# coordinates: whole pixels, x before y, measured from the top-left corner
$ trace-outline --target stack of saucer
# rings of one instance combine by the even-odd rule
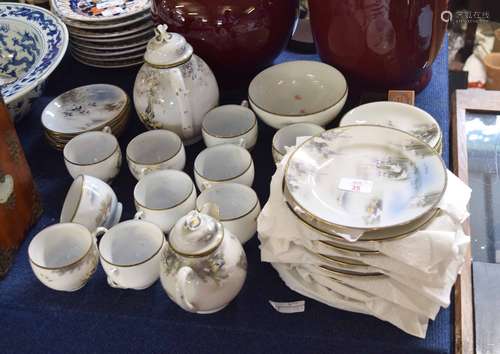
[[[45,129],[45,135],[50,145],[57,149],[62,150],[68,141],[78,135],[85,132],[98,130],[102,130],[106,127],[110,127],[113,134],[116,136],[120,135],[124,129],[128,119],[130,111],[130,101],[126,93],[120,88],[112,85],[104,84],[95,84],[80,87],[73,89],[62,94],[49,103],[42,113],[42,123]]]
[[[340,122],[340,126],[359,124],[372,124],[395,128],[410,133],[429,145],[440,154],[442,153],[442,132],[439,125],[436,121],[430,114],[419,108],[408,104],[396,102],[381,101],[379,102],[373,102],[358,106],[345,114]]]
[[[425,337],[429,319],[434,319],[440,308],[449,306],[451,289],[464,262],[464,254],[470,238],[463,233],[461,223],[468,216],[467,205],[471,190],[446,169],[438,153],[427,144],[411,134],[396,129],[375,125],[348,125],[313,136],[289,152],[277,166],[277,171],[272,180],[270,197],[258,219],[258,228],[262,260],[271,263],[289,287],[304,295],[342,309],[369,314],[394,324],[406,332],[419,337]]]
[[[78,61],[90,66],[106,68],[119,68],[137,65],[142,63],[147,41],[153,37],[153,25],[150,12],[150,0],[136,0],[132,1],[122,0],[51,0],[52,11],[64,21],[70,34],[70,46],[72,56]]]

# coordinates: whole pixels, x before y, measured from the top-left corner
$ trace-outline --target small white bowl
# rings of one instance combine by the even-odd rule
[[[346,80],[340,71],[324,63],[312,61],[292,61],[273,66],[259,73],[251,82],[249,88],[249,100],[252,108],[265,123],[277,129],[291,124],[305,122],[325,126],[335,118],[343,107],[347,99],[348,89]]]
[[[142,290],[149,287],[159,279],[161,252],[166,243],[163,232],[155,225],[146,221],[136,220],[129,220],[118,224],[105,232],[99,244],[99,250],[101,263],[107,275],[108,284],[112,287],[116,288]]]
[[[249,152],[244,148],[240,146],[231,144],[223,144],[205,148],[196,158],[194,164],[194,173],[196,184],[201,192],[207,188],[218,183],[229,182],[244,184],[250,187],[253,183],[254,177],[254,166],[252,158]]]
[[[237,237],[242,244],[243,244],[253,237],[257,229],[257,219],[261,209],[259,200],[254,190],[247,186],[235,183],[221,183],[204,190],[197,199],[197,209],[200,213],[204,205],[208,203],[213,203],[217,205],[219,209],[219,221],[223,224],[224,228],[228,230]]]
[[[110,186],[100,179],[86,175],[79,175],[73,182],[67,194],[61,211],[60,222],[65,223],[71,222],[83,225],[91,232],[102,226],[109,228],[116,224],[120,220],[122,212],[122,204],[118,202],[116,195]]]
[[[100,179],[108,183],[112,181],[118,174],[120,170],[122,161],[122,156],[119,144],[116,138],[111,132],[110,127],[106,127],[101,131],[96,131],[88,132],[78,135],[69,141],[64,148],[63,153],[65,164],[71,176],[76,179],[79,175],[89,175]]]
[[[168,233],[175,223],[183,216],[196,207],[196,190],[190,177],[185,172],[174,170],[163,170],[149,173],[137,183],[134,190],[134,200],[137,212],[136,218],[150,222],[158,226],[164,233]]]
[[[248,101],[244,100],[240,105],[225,105],[217,107],[211,110],[206,114],[202,123],[202,133],[205,144],[208,147],[225,143],[239,144],[249,150],[253,148],[256,143],[258,134],[258,126],[256,117],[252,110],[248,108]]]
[[[85,285],[96,270],[99,261],[99,257],[95,238],[95,234],[91,234],[88,229],[81,225],[73,223],[63,223],[50,226],[44,229],[35,236],[31,241],[28,248],[28,253],[31,267],[35,275],[43,284],[52,289],[60,291],[76,291]]]
[[[286,147],[292,147],[296,145],[297,138],[302,137],[308,137],[316,135],[321,133],[325,131],[325,129],[318,125],[310,123],[299,123],[286,126],[278,130],[275,134],[272,141],[272,153],[275,163],[279,163],[286,154],[287,152]]]
[[[138,180],[142,178],[149,172],[168,169],[183,170],[185,166],[186,158],[185,149],[181,139],[176,133],[166,130],[152,130],[141,134],[132,139],[128,145],[126,151],[126,155],[129,168],[133,176]]]

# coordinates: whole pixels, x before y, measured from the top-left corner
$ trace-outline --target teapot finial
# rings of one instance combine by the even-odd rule
[[[193,231],[197,230],[201,223],[201,219],[199,214],[196,210],[192,210],[194,211],[189,212],[186,216],[184,224],[184,227],[191,231]]]
[[[168,25],[164,24],[159,24],[155,29],[155,37],[156,41],[160,42],[164,42],[168,41],[171,37],[171,35],[167,32],[168,28]]]

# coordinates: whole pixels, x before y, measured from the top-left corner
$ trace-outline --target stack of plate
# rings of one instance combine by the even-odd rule
[[[342,126],[358,124],[371,124],[391,127],[405,131],[415,136],[429,145],[440,154],[442,153],[442,132],[439,125],[436,121],[430,114],[419,108],[405,103],[381,101],[382,102],[374,102],[358,106],[345,114],[339,125]]]
[[[90,131],[99,130],[103,130],[106,126],[110,127],[113,134],[117,136],[122,133],[126,125],[130,111],[130,101],[126,93],[120,88],[116,86],[105,84],[97,84],[79,87],[66,92],[57,97],[49,103],[42,113],[42,123],[45,129],[45,135],[50,145],[57,149],[62,150],[67,142],[79,134]]]
[[[64,21],[68,28],[70,35],[70,47],[73,57],[80,62],[91,66],[105,68],[119,68],[137,65],[142,63],[147,41],[153,37],[153,25],[150,12],[150,0],[137,0],[131,1],[123,0],[51,0],[52,11]]]
[[[262,259],[273,264],[286,284],[296,291],[337,307],[370,314],[391,322],[409,333],[418,336],[424,336],[428,319],[433,319],[439,308],[448,306],[451,288],[463,262],[464,244],[469,241],[462,232],[460,221],[465,215],[458,215],[458,211],[466,210],[468,196],[457,202],[448,198],[468,193],[457,192],[455,178],[452,187],[448,186],[449,174],[439,154],[430,146],[415,136],[401,130],[377,125],[365,125],[355,124],[327,131],[309,139],[290,152],[278,166],[272,182],[270,198],[259,218],[258,227]],[[386,311],[389,307],[409,316],[406,322]]]

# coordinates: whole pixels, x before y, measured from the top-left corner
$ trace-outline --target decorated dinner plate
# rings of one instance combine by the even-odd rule
[[[98,50],[83,48],[78,47],[78,46],[73,44],[71,47],[72,50],[80,54],[92,56],[105,57],[109,57],[125,55],[139,53],[145,54],[146,46],[142,46],[123,50],[112,51],[106,50]]]
[[[313,222],[323,230],[327,229],[331,226],[365,231],[383,229],[408,224],[435,209],[446,187],[447,177],[445,165],[442,160],[432,148],[411,134],[392,128],[373,125],[352,125],[329,130],[309,139],[297,148],[290,157],[285,168],[284,181],[284,196],[293,209],[300,209],[299,217],[308,224]]]
[[[153,22],[149,21],[135,25],[134,25],[117,30],[99,30],[95,31],[85,30],[71,30],[71,35],[77,38],[107,38],[122,37],[153,28]]]
[[[46,129],[56,133],[69,134],[75,134],[91,130],[105,125],[121,114],[126,109],[128,101],[127,94],[120,88],[116,86],[107,84],[94,84],[92,85],[82,86],[68,91],[60,95],[48,104],[42,113],[42,123]]]
[[[121,19],[110,21],[93,23],[95,22],[88,23],[77,21],[70,20],[64,17],[63,20],[69,28],[71,30],[75,29],[90,30],[108,30],[122,28],[134,24],[141,23],[147,21],[151,19],[151,12],[146,12],[134,16],[128,17],[125,19]]]
[[[107,21],[121,19],[149,11],[150,7],[150,0],[51,0],[51,7],[55,7],[57,12],[63,17],[72,20],[87,22],[94,22]]]
[[[144,56],[144,52],[143,51],[138,53],[133,53],[125,55],[107,56],[107,57],[96,55],[88,55],[84,54],[76,53],[81,59],[86,60],[92,60],[101,61],[102,63],[113,62],[119,61],[120,62],[131,60],[142,60]]]
[[[126,68],[135,66],[143,64],[144,61],[143,58],[130,60],[119,60],[107,62],[104,62],[100,60],[87,59],[83,58],[76,53],[71,51],[72,56],[79,62],[86,65],[98,68],[109,69],[115,69]]]
[[[123,42],[128,41],[141,41],[145,39],[149,39],[153,38],[154,34],[153,28],[145,30],[129,35],[120,37],[106,38],[85,38],[86,42],[105,44],[114,45],[118,43],[122,44]],[[71,34],[71,40],[75,39],[84,40],[84,38],[73,36]]]
[[[419,108],[405,103],[383,101],[369,103],[359,106],[346,113],[340,122],[340,126],[359,124],[372,124],[396,128],[414,135],[434,148],[438,147],[441,141],[442,134],[439,125],[431,115]]]
[[[125,41],[121,43],[115,44],[109,44],[95,43],[82,40],[78,40],[75,38],[72,39],[72,45],[77,47],[80,49],[90,49],[102,51],[117,51],[131,49],[138,47],[145,47],[151,38],[147,37],[146,38],[138,40]]]

